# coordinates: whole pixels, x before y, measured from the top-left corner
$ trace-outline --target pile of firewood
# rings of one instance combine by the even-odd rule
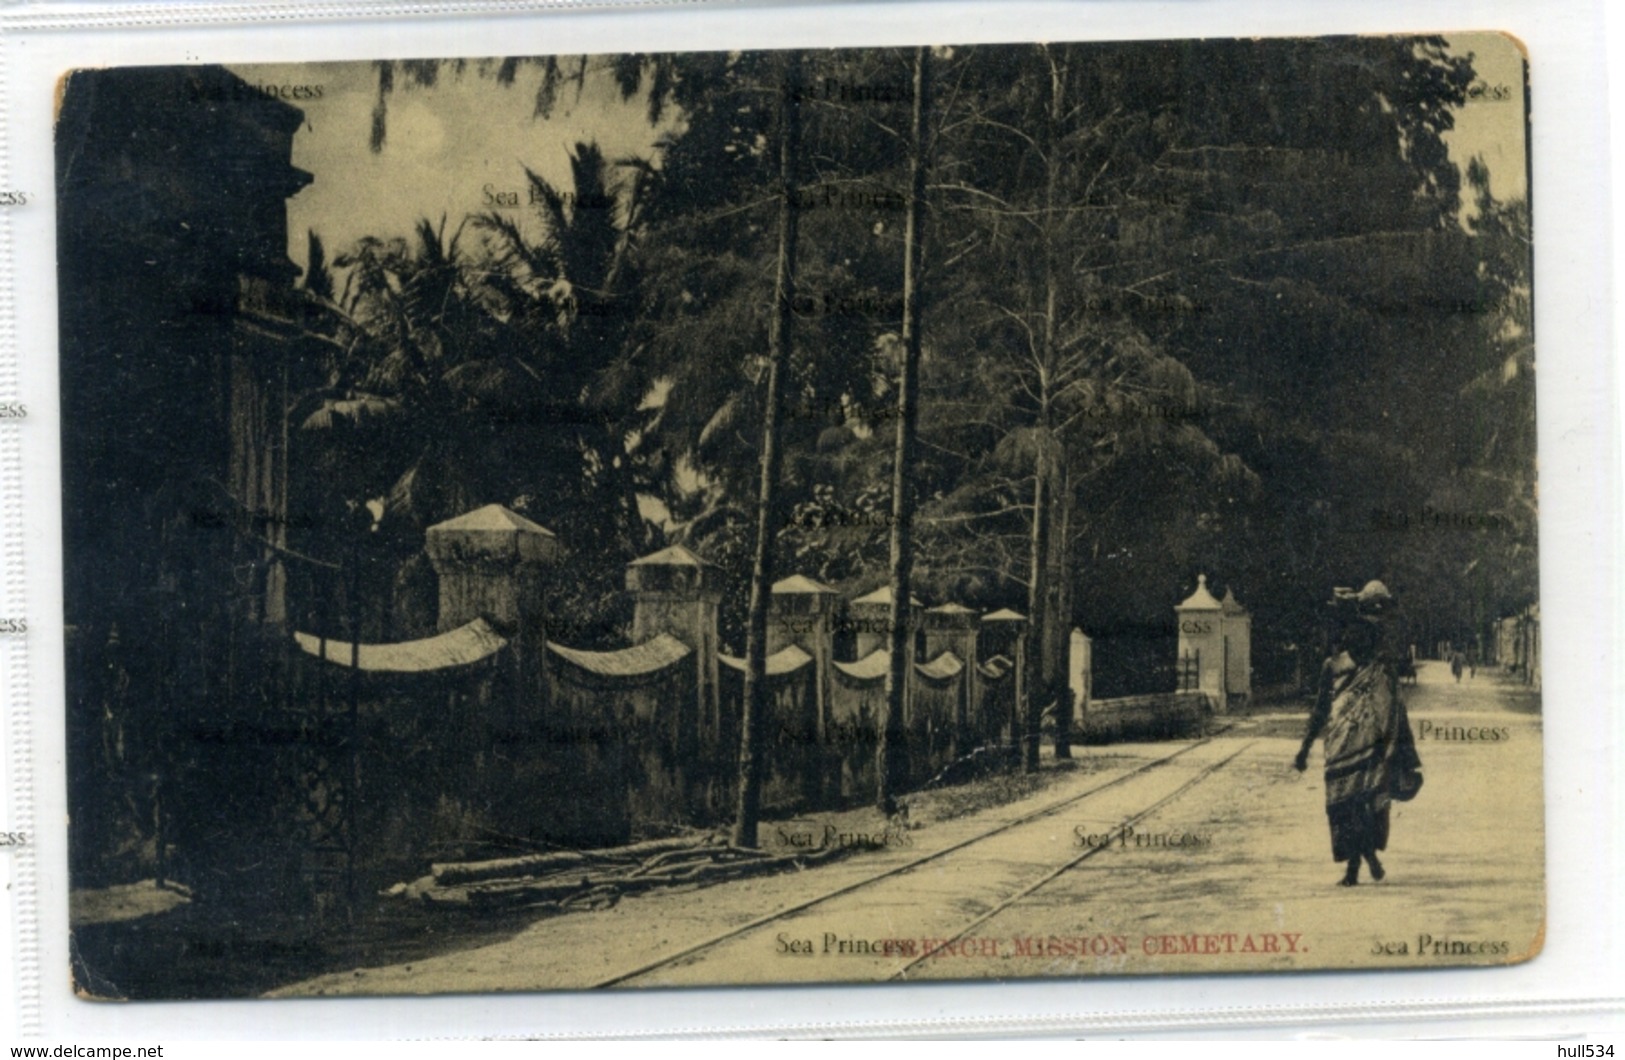
[[[541,912],[607,908],[627,895],[667,886],[705,884],[805,867],[848,852],[838,847],[777,857],[760,850],[732,846],[718,836],[690,836],[649,841],[620,847],[581,851],[559,851],[485,861],[432,864],[430,875],[410,884],[398,884],[383,893],[388,896],[418,899],[429,905],[494,911],[523,909]]]

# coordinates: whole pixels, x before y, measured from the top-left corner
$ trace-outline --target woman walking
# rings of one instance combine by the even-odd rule
[[[1333,602],[1341,620],[1341,631],[1332,655],[1323,663],[1319,693],[1294,768],[1305,771],[1313,741],[1324,733],[1326,805],[1334,859],[1347,865],[1341,886],[1357,885],[1362,860],[1376,881],[1386,876],[1376,852],[1387,848],[1391,799],[1410,800],[1421,786],[1420,761],[1403,703],[1399,698],[1396,661],[1389,656],[1385,633],[1396,603],[1382,582],[1371,581],[1358,594],[1339,589]]]

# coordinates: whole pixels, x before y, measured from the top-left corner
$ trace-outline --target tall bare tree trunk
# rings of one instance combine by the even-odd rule
[[[920,231],[925,185],[930,49],[922,46],[915,53],[909,187],[904,239],[903,312],[903,362],[900,375],[899,404],[892,493],[893,511],[890,538],[890,574],[892,601],[888,630],[889,660],[886,684],[886,706],[877,749],[877,806],[887,814],[894,812],[896,792],[900,784],[900,757],[905,744],[904,714],[909,660],[908,646],[913,553],[912,520],[914,508],[910,476],[917,429],[921,307],[919,281],[922,235]]]
[[[1046,171],[1043,214],[1040,222],[1045,293],[1039,352],[1039,405],[1035,434],[1033,514],[1029,563],[1029,620],[1023,766],[1029,773],[1039,767],[1043,709],[1057,696],[1051,637],[1056,620],[1050,559],[1053,512],[1057,499],[1055,478],[1060,456],[1055,451],[1052,399],[1057,369],[1058,285],[1060,280],[1053,220],[1056,214],[1062,173],[1059,145],[1064,109],[1064,72],[1048,47],[1041,46],[1050,66],[1049,106],[1041,140]]]
[[[767,375],[755,546],[748,614],[736,816],[732,833],[733,844],[744,847],[757,847],[762,775],[761,732],[769,694],[766,676],[767,621],[775,563],[776,505],[782,458],[780,435],[783,367],[789,355],[792,334],[797,226],[794,200],[800,144],[799,84],[801,72],[801,54],[788,52],[780,100],[779,133],[779,244]]]
[[[1044,670],[1044,644],[1047,634],[1044,618],[1050,529],[1047,462],[1048,441],[1046,428],[1041,427],[1038,436],[1041,450],[1035,461],[1033,504],[1034,511],[1030,542],[1028,607],[1029,623],[1025,645],[1026,650],[1023,715],[1024,727],[1022,746],[1023,768],[1029,772],[1036,771],[1039,765],[1043,707],[1047,701]]]
[[[1071,759],[1071,739],[1073,715],[1076,705],[1071,695],[1070,640],[1073,590],[1070,561],[1072,500],[1071,481],[1064,453],[1059,453],[1056,471],[1057,488],[1053,494],[1055,513],[1050,544],[1052,607],[1049,643],[1052,653],[1050,660],[1057,707],[1055,739],[1055,755],[1057,759]]]

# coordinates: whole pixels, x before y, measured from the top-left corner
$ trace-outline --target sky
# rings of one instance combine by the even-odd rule
[[[466,215],[492,209],[483,192],[525,194],[524,165],[561,187],[569,184],[568,151],[576,141],[595,140],[610,158],[651,156],[663,131],[649,126],[641,102],[623,103],[605,78],[589,79],[585,91],[564,90],[553,114],[545,120],[533,115],[540,70],[522,67],[511,87],[501,87],[470,64],[460,77],[447,71],[431,90],[409,86],[400,75],[388,104],[388,137],[380,153],[368,146],[378,78],[374,65],[364,62],[237,66],[231,69],[253,84],[322,85],[321,99],[299,99],[307,121],[295,136],[293,163],[315,175],[313,183],[288,202],[289,256],[305,266],[307,229],[319,232],[331,258],[365,236],[406,236],[419,218],[446,219],[452,231]],[[1525,195],[1523,60],[1517,43],[1501,34],[1477,33],[1449,37],[1453,52],[1472,55],[1484,93],[1457,110],[1455,130],[1445,136],[1453,158],[1462,168],[1476,154],[1489,164],[1494,195],[1505,199]],[[530,209],[501,208],[523,226],[532,223]]]
[[[1478,83],[1488,89],[1457,110],[1455,128],[1444,137],[1454,160],[1462,169],[1475,154],[1483,157],[1490,170],[1492,194],[1502,200],[1524,197],[1527,191],[1527,161],[1524,146],[1525,109],[1523,53],[1515,40],[1501,33],[1457,34],[1447,38],[1453,53],[1472,55]]]
[[[605,79],[591,79],[579,98],[573,89],[565,88],[550,119],[534,117],[535,93],[542,77],[539,69],[521,68],[512,86],[502,87],[470,66],[458,77],[447,71],[432,89],[409,86],[399,74],[388,102],[387,136],[382,150],[374,154],[369,145],[377,82],[376,68],[369,62],[236,66],[230,68],[249,83],[322,87],[321,99],[298,99],[307,121],[294,137],[293,164],[315,175],[315,181],[288,202],[289,256],[303,268],[309,229],[321,235],[330,259],[368,235],[386,238],[408,235],[419,218],[446,219],[450,232],[468,215],[497,209],[526,226],[533,215],[530,209],[494,207],[484,200],[484,191],[517,193],[522,204],[526,195],[525,166],[559,187],[569,189],[569,150],[578,141],[597,142],[608,158],[649,157],[661,132],[648,124],[643,103],[623,103]]]

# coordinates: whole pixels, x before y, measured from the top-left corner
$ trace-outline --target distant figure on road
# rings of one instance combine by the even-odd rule
[[[1452,652],[1451,661],[1451,672],[1459,685],[1466,661],[1464,654],[1459,650]]]
[[[1324,732],[1326,807],[1330,827],[1334,859],[1348,865],[1340,886],[1356,886],[1363,859],[1375,881],[1386,875],[1376,853],[1387,845],[1391,799],[1410,800],[1421,787],[1420,761],[1404,706],[1398,695],[1397,662],[1387,653],[1387,627],[1396,603],[1382,582],[1372,581],[1356,594],[1342,589],[1333,601],[1341,626],[1331,657],[1323,663],[1319,694],[1293,767],[1304,772],[1314,740]]]

